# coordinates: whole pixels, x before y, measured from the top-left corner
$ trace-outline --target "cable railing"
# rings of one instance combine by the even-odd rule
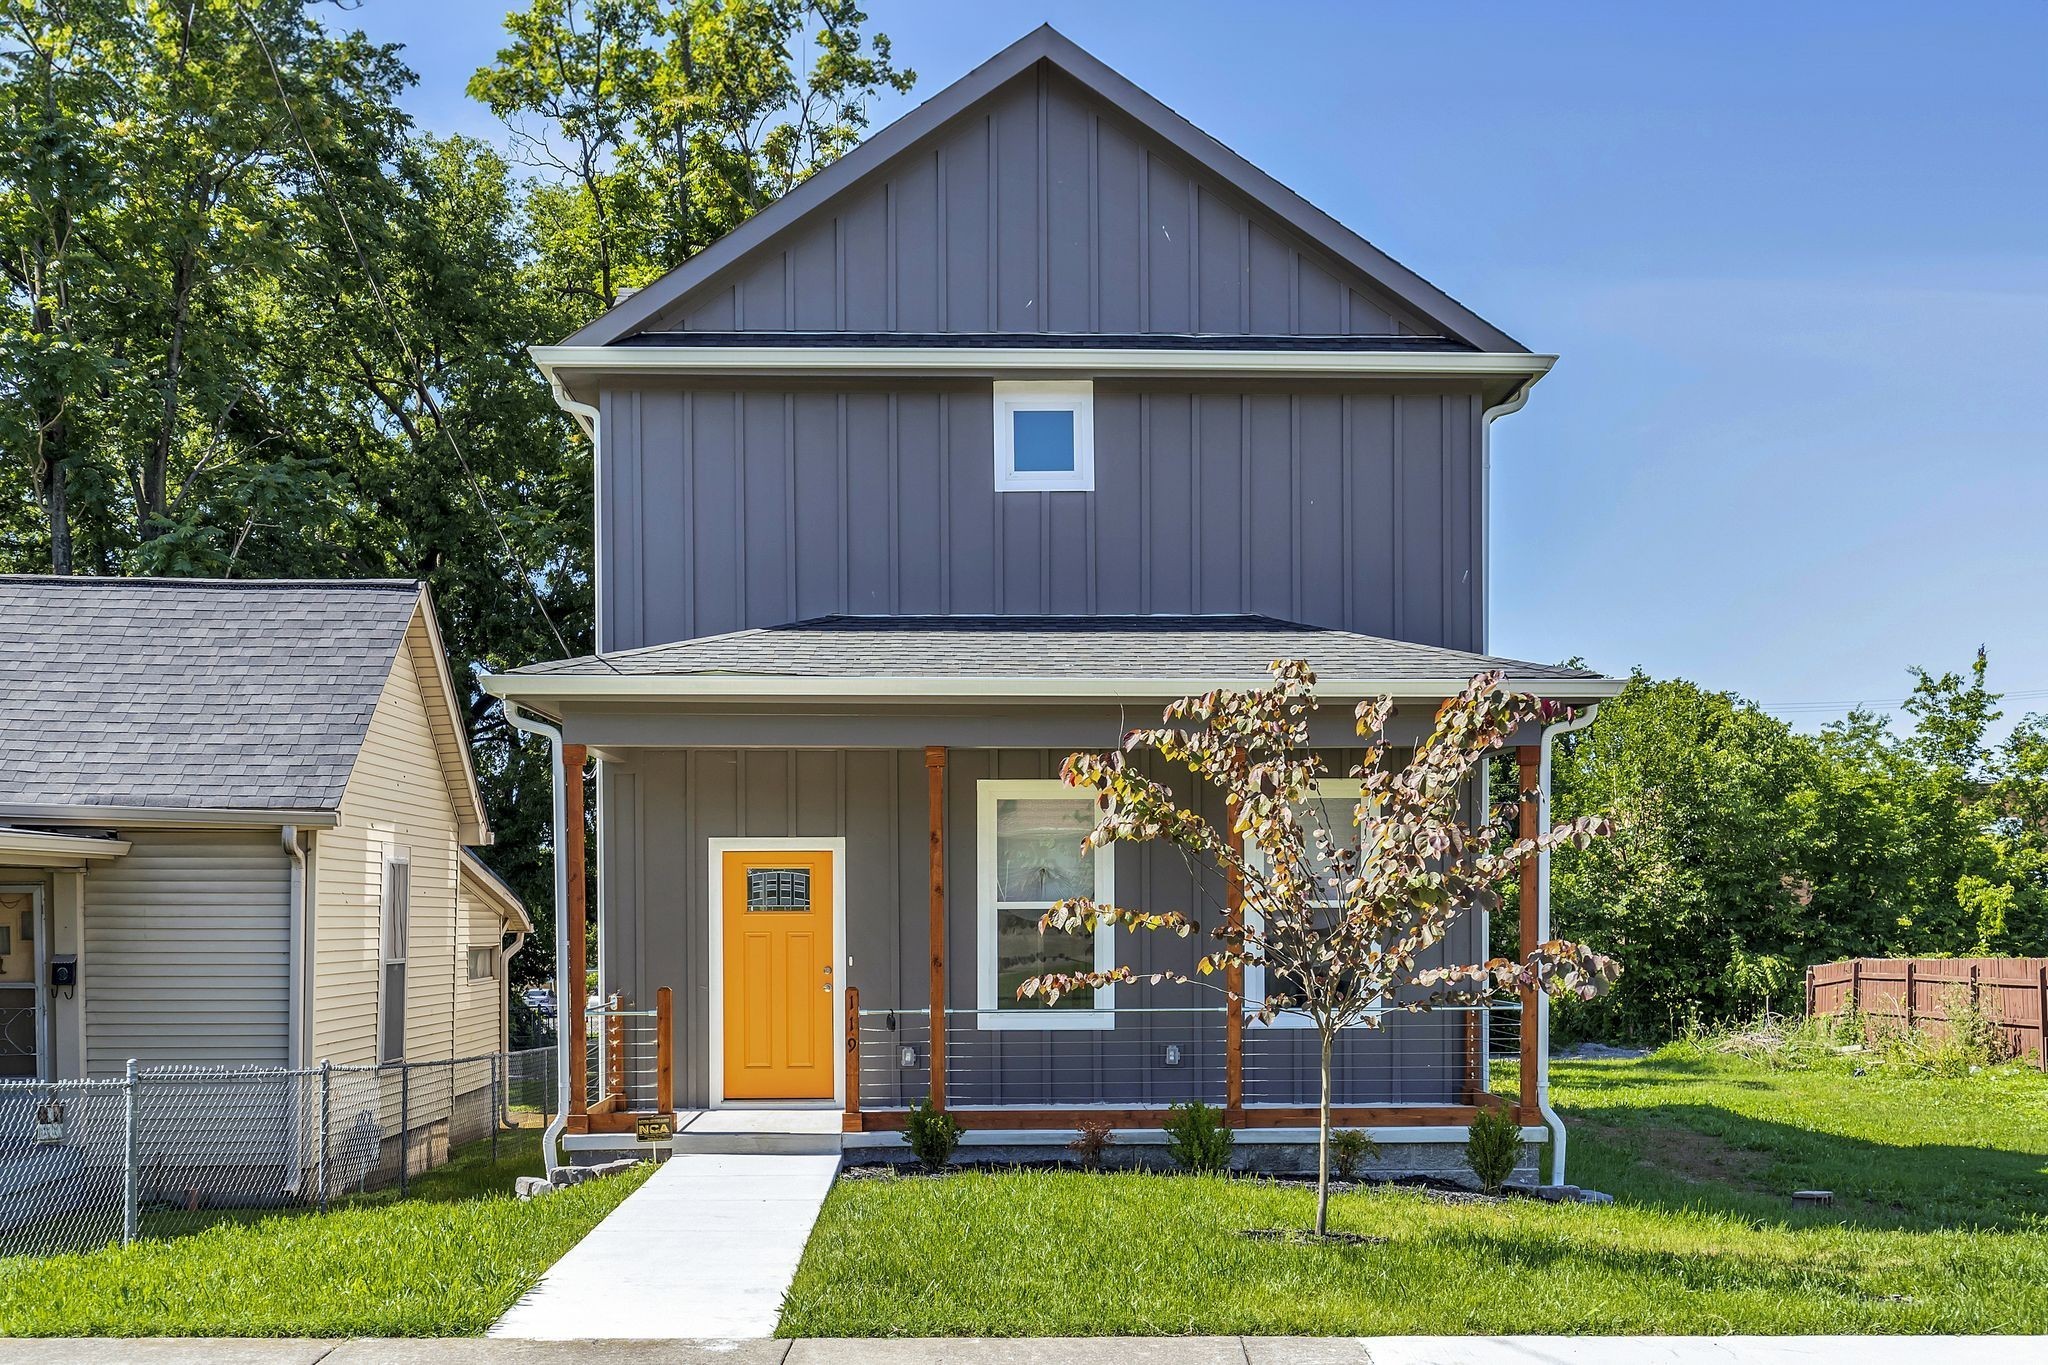
[[[667,988],[660,989],[653,1008],[634,1008],[616,992],[588,1010],[588,1048],[586,1059],[588,1113],[673,1113],[672,1057],[672,995]]]
[[[926,1008],[864,1008],[849,989],[848,1113],[901,1110],[938,1093],[947,1109],[1033,1112],[1102,1109],[1149,1113],[1192,1100],[1215,1105],[1251,1124],[1317,1107],[1321,1091],[1321,1051],[1318,1031],[1286,1017],[1269,1024],[1248,1016],[1236,1025],[1220,1007],[1140,1007],[1095,1011],[949,1009],[942,1012],[938,1087],[933,1085],[933,1017]],[[1483,1007],[1449,1007],[1423,1012],[1389,1009],[1336,1037],[1331,1060],[1333,1105],[1348,1110],[1461,1110],[1488,1101],[1500,1060],[1520,1056],[1520,1005],[1507,1002]]]

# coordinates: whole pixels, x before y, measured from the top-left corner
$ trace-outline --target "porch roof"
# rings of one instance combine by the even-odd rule
[[[1261,683],[1276,658],[1306,658],[1317,671],[1325,696],[1440,697],[1453,694],[1475,673],[1499,669],[1511,686],[1563,701],[1595,701],[1615,694],[1621,682],[1582,668],[1513,660],[1255,615],[1164,615],[1132,616],[959,615],[953,616],[830,616],[623,651],[541,663],[485,678],[487,690],[512,700],[686,697],[708,700],[977,697],[1023,700],[1162,697]]]

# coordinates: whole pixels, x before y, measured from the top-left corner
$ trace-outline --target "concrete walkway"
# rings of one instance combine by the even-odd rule
[[[309,1341],[245,1341],[172,1340],[0,1341],[0,1365],[983,1365],[1976,1365],[1985,1360],[2048,1359],[2048,1338],[1882,1337],[1640,1337],[1396,1337],[1336,1339],[1210,1337],[1206,1338],[821,1340],[791,1342],[770,1340],[522,1341],[496,1339]]]
[[[766,1338],[774,1332],[781,1304],[839,1163],[836,1155],[678,1153],[581,1240],[491,1329],[491,1338],[537,1340]]]

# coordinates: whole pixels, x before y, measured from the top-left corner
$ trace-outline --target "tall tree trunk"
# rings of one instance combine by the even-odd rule
[[[1329,1164],[1331,1132],[1332,1056],[1332,1031],[1325,1025],[1319,1030],[1321,1043],[1318,1166],[1317,1201],[1314,1231],[1318,1237],[1326,1236],[1328,1232],[1329,1182]]]
[[[67,577],[73,573],[73,553],[68,496],[68,461],[65,457],[66,432],[61,420],[46,433],[46,451],[54,448],[56,455],[46,454],[43,463],[44,499],[50,536],[51,556],[51,573]]]
[[[156,538],[163,529],[160,523],[167,510],[168,470],[170,455],[176,434],[184,342],[197,270],[195,249],[188,243],[178,262],[173,278],[171,331],[167,347],[162,389],[163,403],[158,429],[143,472],[141,485],[142,505],[137,509],[138,535],[145,541]]]

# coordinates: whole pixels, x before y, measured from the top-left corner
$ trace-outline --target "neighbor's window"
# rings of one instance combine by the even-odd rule
[[[1092,383],[999,382],[994,385],[995,447],[995,485],[998,491],[1090,491],[1094,486]]]
[[[496,976],[497,949],[490,947],[470,947],[467,958],[469,980],[474,981],[488,980]]]
[[[1313,808],[1302,812],[1306,827],[1312,832],[1318,822],[1329,831],[1338,846],[1356,846],[1358,838],[1355,814],[1363,784],[1358,779],[1325,779],[1318,783],[1318,795],[1306,804]],[[1255,1012],[1268,996],[1268,968],[1252,965],[1245,970],[1245,999],[1248,1012]],[[1272,1024],[1279,1027],[1313,1027],[1313,1021],[1303,1014],[1290,1011],[1277,1015]],[[1258,849],[1248,846],[1246,861],[1254,871],[1263,871],[1264,860]],[[1247,925],[1257,926],[1261,920],[1256,907],[1248,899],[1245,912]],[[1333,899],[1321,903],[1334,910],[1342,903]]]
[[[984,781],[978,784],[978,867],[979,1021],[982,1027],[1091,1028],[1112,1027],[1113,986],[1064,995],[1055,1005],[1015,998],[1018,986],[1027,979],[1048,973],[1106,970],[1112,965],[1114,935],[1106,922],[1093,933],[1040,932],[1039,920],[1056,901],[1082,895],[1104,904],[1112,900],[1111,855],[1083,848],[1083,841],[1095,823],[1092,796],[1055,781]]]
[[[409,851],[400,849],[390,853],[385,863],[381,913],[382,969],[379,1058],[386,1062],[402,1060],[405,1052],[406,995],[406,964],[409,933],[410,889]]]

